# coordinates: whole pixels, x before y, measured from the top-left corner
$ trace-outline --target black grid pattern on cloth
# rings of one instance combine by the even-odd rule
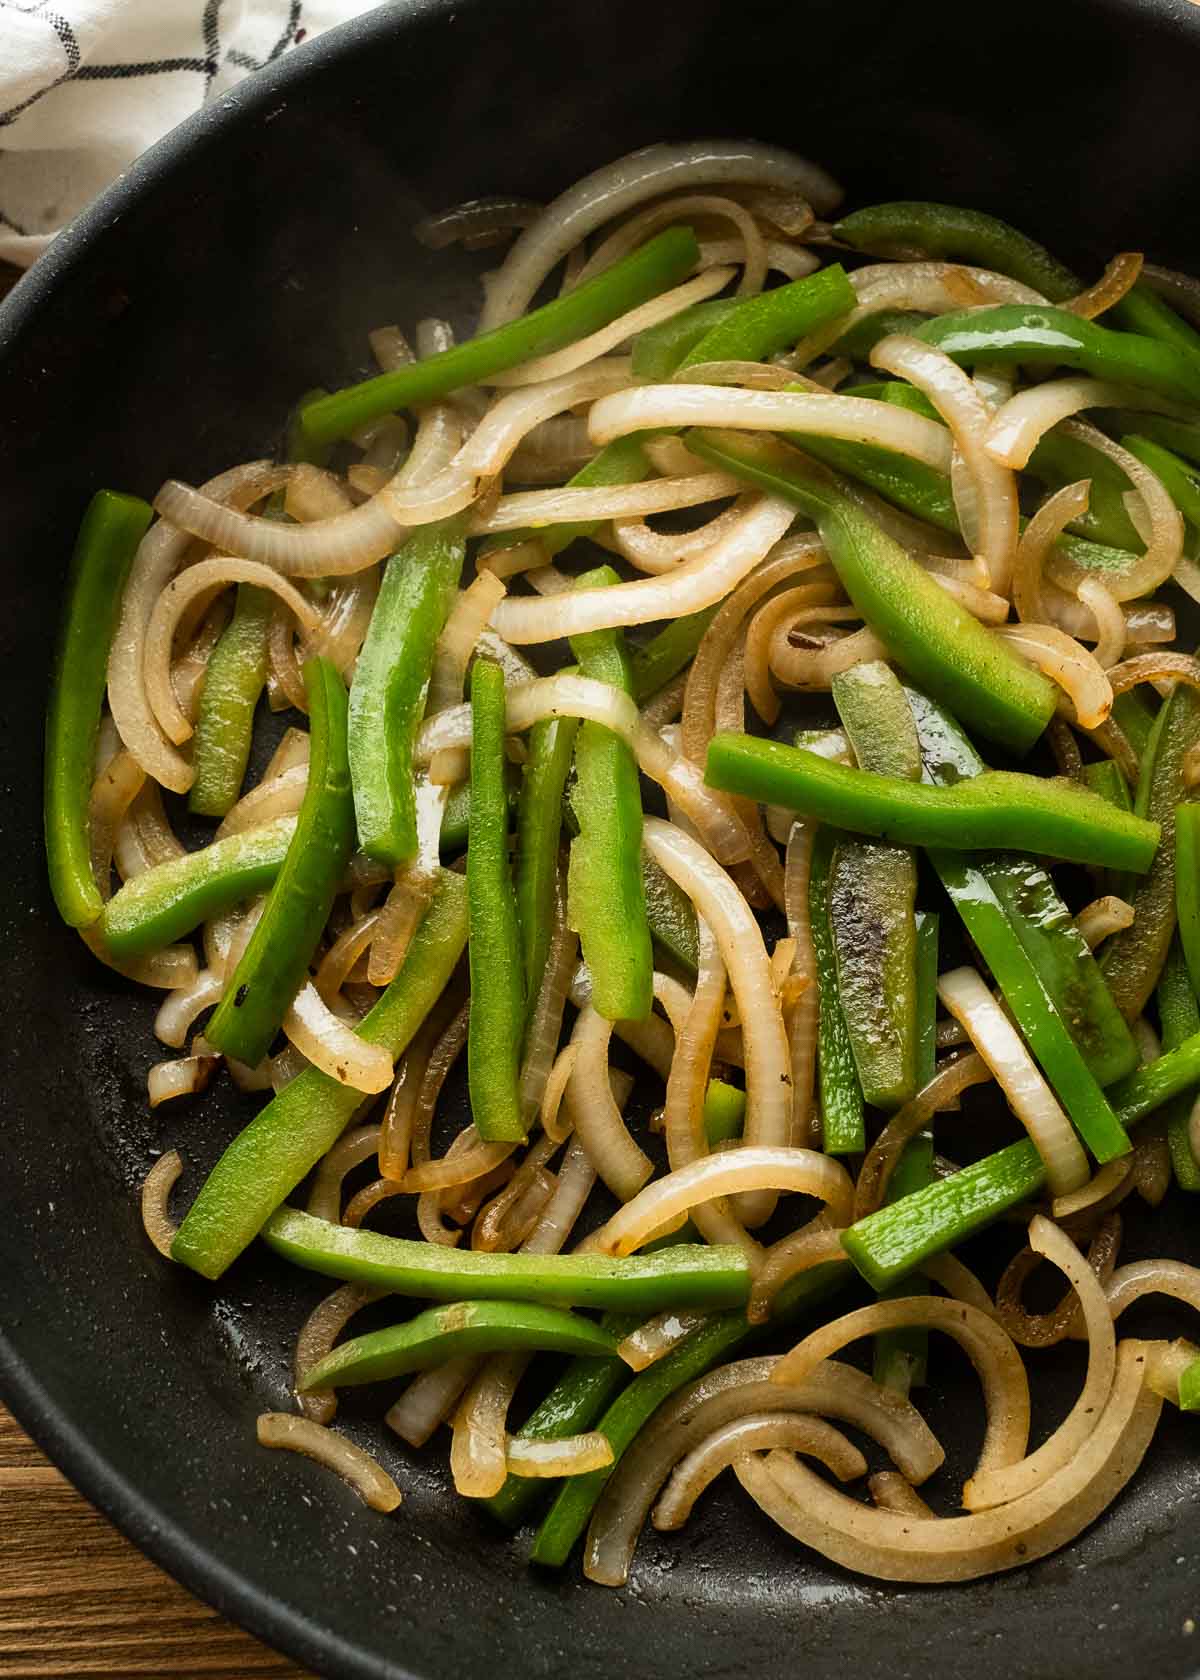
[[[77,39],[69,22],[58,13],[47,9],[42,3],[21,5],[14,0],[0,0],[0,6],[29,15],[42,13],[54,30],[63,49],[65,60],[65,70],[45,87],[36,91],[18,104],[0,113],[0,128],[8,126],[54,88],[69,80],[79,72],[81,55]]]
[[[293,40],[300,26],[303,0],[289,0],[288,18],[266,57],[260,60],[233,47],[222,54],[220,35],[220,13],[223,0],[205,0],[201,17],[202,56],[178,57],[124,64],[82,64],[79,45],[69,21],[50,8],[53,0],[0,0],[0,7],[29,15],[42,14],[53,28],[63,48],[64,69],[57,77],[7,110],[0,111],[0,129],[10,125],[47,94],[71,79],[83,81],[129,80],[166,74],[189,73],[202,78],[196,105],[203,104],[224,61],[244,71],[253,71],[275,61]],[[0,210],[0,223],[21,235],[24,231]]]

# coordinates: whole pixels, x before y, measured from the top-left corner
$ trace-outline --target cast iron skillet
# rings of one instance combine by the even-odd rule
[[[43,879],[39,821],[40,734],[48,655],[72,533],[89,492],[100,483],[148,494],[172,472],[195,480],[270,447],[296,393],[361,371],[366,327],[443,308],[452,259],[421,251],[407,232],[419,213],[493,190],[545,196],[609,157],[657,139],[741,133],[791,145],[828,163],[859,203],[888,194],[959,200],[1006,213],[1092,273],[1097,257],[1130,247],[1200,271],[1195,205],[1200,12],[1185,0],[1010,0],[987,10],[950,0],[900,7],[892,0],[690,0],[686,8],[626,0],[429,0],[383,9],[302,50],[175,132],[62,238],[0,312],[0,499],[5,537],[0,602],[0,809],[6,877],[0,916],[5,1073],[0,1264],[0,1387],[22,1421],[72,1477],[137,1543],[214,1605],[326,1675],[671,1676],[703,1674],[908,1676],[945,1662],[987,1677],[1196,1673],[1200,1646],[1185,1630],[1200,1613],[1196,1435],[1169,1415],[1145,1469],[1111,1514],[1063,1557],[968,1589],[882,1590],[800,1556],[726,1488],[678,1542],[644,1541],[630,1590],[619,1594],[525,1573],[522,1552],[452,1500],[436,1468],[401,1464],[406,1502],[395,1520],[367,1513],[334,1477],[253,1445],[254,1414],[287,1403],[287,1350],[320,1283],[283,1277],[264,1255],[250,1254],[215,1291],[159,1262],[142,1239],[132,1191],[165,1136],[202,1171],[246,1112],[218,1092],[163,1126],[144,1106],[153,1006],[102,971],[55,921]],[[973,1429],[979,1398],[966,1385],[940,1400]],[[1165,1233],[1170,1252],[1196,1254],[1179,1227]]]

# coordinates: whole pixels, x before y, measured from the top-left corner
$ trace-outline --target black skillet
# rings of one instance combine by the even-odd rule
[[[747,134],[813,154],[844,179],[852,203],[899,195],[959,200],[1006,214],[1092,274],[1099,258],[1129,247],[1199,271],[1200,11],[1186,0],[1008,0],[987,9],[963,0],[776,1],[430,0],[382,9],[304,49],[185,124],[64,236],[0,311],[0,685],[0,805],[6,878],[0,908],[4,1061],[0,1241],[0,1387],[21,1420],[73,1479],[141,1546],[211,1603],[324,1674],[343,1676],[762,1676],[854,1674],[860,1680],[963,1670],[978,1676],[1182,1676],[1200,1671],[1200,1553],[1195,1526],[1200,1470],[1195,1424],[1168,1417],[1147,1465],[1115,1509],[1064,1556],[972,1588],[882,1590],[801,1555],[724,1488],[679,1541],[645,1540],[630,1589],[620,1594],[525,1572],[523,1553],[452,1499],[439,1469],[392,1454],[407,1493],[396,1519],[367,1513],[334,1477],[253,1445],[254,1414],[287,1402],[286,1351],[314,1290],[253,1253],[215,1291],[161,1264],[141,1238],[133,1190],[165,1136],[202,1169],[246,1112],[224,1091],[163,1124],[145,1110],[153,1006],[102,971],[55,921],[43,880],[39,820],[40,734],[48,656],[71,536],[88,493],[100,483],[148,494],[170,473],[196,479],[269,448],[295,395],[362,370],[365,328],[429,312],[471,312],[467,267],[417,247],[408,231],[419,214],[489,191],[548,196],[599,162],[655,139]],[[1154,1243],[1200,1259],[1185,1208]],[[979,1400],[966,1385],[933,1397],[970,1427]],[[1065,1408],[1077,1369],[1051,1404]]]

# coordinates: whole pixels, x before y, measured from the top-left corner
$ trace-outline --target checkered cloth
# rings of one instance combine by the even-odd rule
[[[62,227],[154,141],[195,110],[303,40],[373,7],[370,0],[0,0],[0,259],[28,266]]]

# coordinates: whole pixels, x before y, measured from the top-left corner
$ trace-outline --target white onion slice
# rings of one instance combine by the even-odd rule
[[[608,1051],[613,1026],[589,1004],[580,1012],[571,1038],[577,1052],[568,1089],[577,1135],[597,1173],[623,1203],[636,1196],[653,1172],[653,1164],[631,1137],[612,1094],[609,1082]]]
[[[163,1001],[155,1018],[154,1031],[160,1041],[172,1048],[181,1048],[194,1021],[203,1011],[218,1002],[224,989],[225,975],[209,968],[199,972],[191,984],[170,992]]]
[[[163,589],[153,607],[146,632],[144,658],[144,686],[159,725],[176,745],[192,737],[193,725],[176,700],[171,678],[171,661],[174,636],[184,611],[199,597],[242,582],[275,593],[291,611],[302,628],[313,634],[321,627],[322,615],[296,588],[268,566],[222,556],[190,566]]]
[[[186,1057],[155,1063],[149,1070],[147,1080],[148,1103],[152,1110],[165,1102],[200,1093],[207,1087],[220,1061],[219,1057],[212,1055],[190,1055]]]
[[[819,260],[811,250],[769,238],[763,245],[766,271],[783,273],[790,280],[800,279],[816,271],[820,264]],[[700,242],[701,264],[705,269],[710,265],[722,265],[744,261],[746,253],[738,240],[706,240]],[[739,294],[744,295],[754,287],[739,286]]]
[[[911,1482],[923,1483],[943,1461],[944,1453],[918,1412],[904,1399],[880,1388],[863,1372],[833,1359],[825,1363],[798,1387],[781,1387],[770,1380],[780,1361],[774,1357],[758,1357],[731,1363],[702,1376],[666,1401],[627,1450],[600,1499],[588,1531],[583,1570],[590,1580],[620,1586],[627,1578],[638,1534],[659,1490],[674,1464],[717,1429],[752,1412],[787,1410],[844,1420],[877,1441]]]
[[[605,327],[557,352],[536,358],[506,372],[491,376],[486,383],[496,387],[520,387],[552,379],[571,372],[616,349],[641,332],[675,316],[696,303],[715,296],[733,279],[734,268],[713,266],[683,284],[653,298],[610,323]]]
[[[681,477],[652,480],[636,485],[517,492],[500,498],[488,513],[480,515],[471,525],[472,535],[521,529],[526,526],[539,527],[562,522],[636,518],[700,505],[739,494],[745,489],[741,481],[724,472],[710,471]]]
[[[634,152],[581,179],[556,199],[521,233],[490,282],[479,331],[485,331],[521,316],[554,266],[601,225],[650,199],[682,189],[728,183],[768,186],[801,194],[823,214],[835,208],[841,197],[840,188],[822,169],[783,150],[752,143],[702,141],[683,144],[659,144]]]
[[[1039,1215],[1030,1222],[1029,1246],[1060,1269],[1076,1291],[1089,1342],[1088,1363],[1084,1385],[1072,1411],[1040,1447],[1019,1462],[988,1472],[977,1472],[964,1486],[963,1503],[966,1510],[977,1511],[1003,1504],[1032,1491],[1073,1460],[1095,1428],[1112,1388],[1116,1370],[1116,1346],[1113,1321],[1104,1289],[1094,1271],[1069,1238],[1056,1224]]]
[[[1113,692],[1110,681],[1093,653],[1086,649],[1074,638],[1052,625],[1023,623],[1015,625],[1002,624],[993,627],[993,631],[1058,685],[1069,699],[1080,727],[1093,730],[1104,723],[1111,713]]]
[[[308,782],[308,765],[306,761],[291,765],[274,777],[266,778],[239,799],[218,826],[213,838],[222,840],[232,834],[261,826],[278,818],[296,814],[302,805]]]
[[[222,549],[291,575],[332,576],[356,572],[384,558],[401,543],[402,529],[379,495],[344,514],[302,525],[252,516],[224,506],[205,493],[179,481],[169,479],[155,498],[155,507],[162,518]]]
[[[1105,1289],[1109,1308],[1114,1320],[1136,1301],[1149,1294],[1162,1294],[1200,1310],[1200,1269],[1177,1260],[1164,1258],[1129,1263],[1114,1272]]]
[[[693,612],[718,602],[758,564],[787,530],[795,517],[795,509],[780,498],[762,497],[749,504],[739,521],[708,550],[689,558],[666,576],[641,578],[607,587],[536,599],[510,597],[500,604],[493,616],[493,628],[508,641],[519,643],[543,642],[596,629],[652,622]]]
[[[994,461],[1012,469],[1024,469],[1042,437],[1055,426],[1079,412],[1092,408],[1148,409],[1158,413],[1184,415],[1188,411],[1165,399],[1121,384],[1082,377],[1048,381],[1017,393],[994,414],[988,429],[985,448]]]
[[[656,1232],[697,1205],[720,1196],[759,1191],[791,1191],[813,1196],[823,1201],[838,1224],[849,1222],[854,1187],[845,1169],[833,1159],[811,1150],[744,1144],[698,1160],[653,1182],[617,1213],[595,1234],[598,1250],[619,1256],[632,1253]]]
[[[944,261],[922,260],[918,261],[870,264],[854,271],[849,277],[859,302],[849,314],[806,337],[788,359],[796,368],[805,366],[844,333],[871,316],[889,309],[938,314],[994,303],[1014,303],[1035,306],[1047,302],[1041,295],[1011,278],[987,269]]]
[[[1183,564],[1182,553],[1184,530],[1183,519],[1161,480],[1135,456],[1089,424],[1068,421],[1064,426],[1065,434],[1092,447],[1114,462],[1128,476],[1135,495],[1126,498],[1127,512],[1148,546],[1143,556],[1131,556],[1128,571],[1105,573],[1102,580],[1119,602],[1150,594]],[[1077,566],[1061,548],[1053,552],[1048,562],[1053,579],[1068,590],[1074,590],[1081,578],[1089,575],[1085,569]]]
[[[507,1437],[505,1468],[508,1474],[529,1478],[554,1478],[584,1474],[605,1468],[613,1462],[613,1449],[606,1436],[598,1431],[590,1431],[563,1438],[551,1440],[526,1439],[519,1435]]]
[[[700,243],[699,267],[703,270],[719,261],[743,269],[736,295],[747,296],[761,291],[768,273],[766,242],[757,222],[744,206],[732,197],[712,194],[688,194],[659,200],[617,227],[589,255],[567,290],[584,283],[612,266],[664,228],[674,225],[690,226],[701,218],[725,220],[733,225],[734,238],[714,242],[727,251],[720,259]]]
[[[1016,482],[1012,473],[990,456],[985,444],[990,435],[991,413],[969,375],[939,349],[902,333],[885,338],[871,350],[870,364],[904,378],[929,397],[947,423],[973,483],[976,536],[970,541],[988,567],[990,588],[1000,594],[1007,593],[1018,535],[1018,508]]]
[[[379,1093],[391,1084],[394,1072],[392,1058],[382,1045],[369,1044],[330,1008],[311,981],[305,981],[283,1019],[283,1029],[288,1039],[307,1060],[340,1084],[365,1092]]]
[[[1087,1157],[1070,1122],[1017,1033],[974,968],[962,967],[938,977],[938,995],[944,1007],[963,1025],[974,1046],[993,1073],[1014,1113],[1031,1136],[1043,1161],[1052,1195],[1063,1195],[1082,1186],[1091,1177]]]
[[[984,1391],[987,1426],[975,1474],[1016,1464],[1026,1455],[1030,1415],[1028,1382],[1021,1358],[1013,1341],[988,1314],[965,1302],[935,1296],[915,1296],[883,1301],[851,1312],[816,1329],[782,1358],[771,1377],[774,1384],[797,1385],[813,1374],[819,1365],[861,1337],[883,1330],[917,1327],[941,1330],[959,1343],[975,1368]]]
[[[365,1451],[328,1428],[307,1418],[287,1413],[263,1413],[257,1419],[257,1438],[260,1445],[297,1452],[337,1472],[370,1508],[385,1512],[393,1510],[401,1503],[402,1496],[392,1477]]]
[[[1094,949],[1105,939],[1131,926],[1135,918],[1134,906],[1115,895],[1109,894],[1092,901],[1079,912],[1075,919],[1077,928],[1090,949]]]
[[[1127,1341],[1119,1347],[1117,1381],[1092,1437],[1074,1461],[1034,1492],[992,1511],[934,1521],[865,1507],[834,1489],[785,1453],[774,1452],[761,1460],[749,1455],[734,1467],[739,1480],[764,1511],[795,1538],[845,1567],[878,1579],[929,1583],[967,1580],[1032,1563],[1075,1538],[1108,1506],[1137,1470],[1154,1434],[1163,1401],[1144,1386],[1149,1344]]]
[[[120,617],[108,660],[108,693],[112,715],[123,742],[149,776],[174,792],[187,792],[195,775],[192,767],[167,740],[154,717],[144,688],[143,663],[146,631],[155,602],[186,557],[190,546],[189,533],[162,519],[149,529],[139,546],[124,587]],[[201,489],[215,503],[251,503],[285,483],[290,469],[277,468],[267,461],[255,461],[228,471],[207,482]]]
[[[412,1447],[424,1446],[438,1427],[447,1417],[473,1378],[481,1360],[476,1357],[460,1356],[420,1373],[384,1416],[386,1424]]]
[[[696,384],[674,383],[629,388],[598,399],[589,415],[589,430],[597,445],[649,427],[724,427],[762,431],[807,432],[891,449],[946,473],[950,468],[951,442],[945,427],[923,415],[869,399],[831,394],[745,390]]]
[[[779,1448],[815,1458],[841,1482],[866,1475],[867,1463],[861,1452],[839,1431],[825,1421],[798,1412],[752,1413],[723,1426],[679,1461],[652,1514],[653,1527],[662,1532],[683,1528],[698,1498],[719,1474],[749,1453]]]
[[[170,1218],[168,1208],[169,1197],[183,1170],[183,1159],[177,1150],[170,1150],[161,1155],[150,1169],[142,1183],[140,1199],[141,1216],[146,1234],[161,1256],[169,1260],[172,1256],[172,1245],[178,1228]]]
[[[785,1146],[791,1138],[791,1076],[788,1043],[778,994],[773,985],[762,933],[741,892],[703,847],[675,826],[649,816],[644,822],[643,843],[649,854],[691,899],[718,943],[743,1026],[747,1098],[744,1138],[745,1145]],[[772,1196],[759,1196],[741,1215],[747,1225],[775,1203]]]

